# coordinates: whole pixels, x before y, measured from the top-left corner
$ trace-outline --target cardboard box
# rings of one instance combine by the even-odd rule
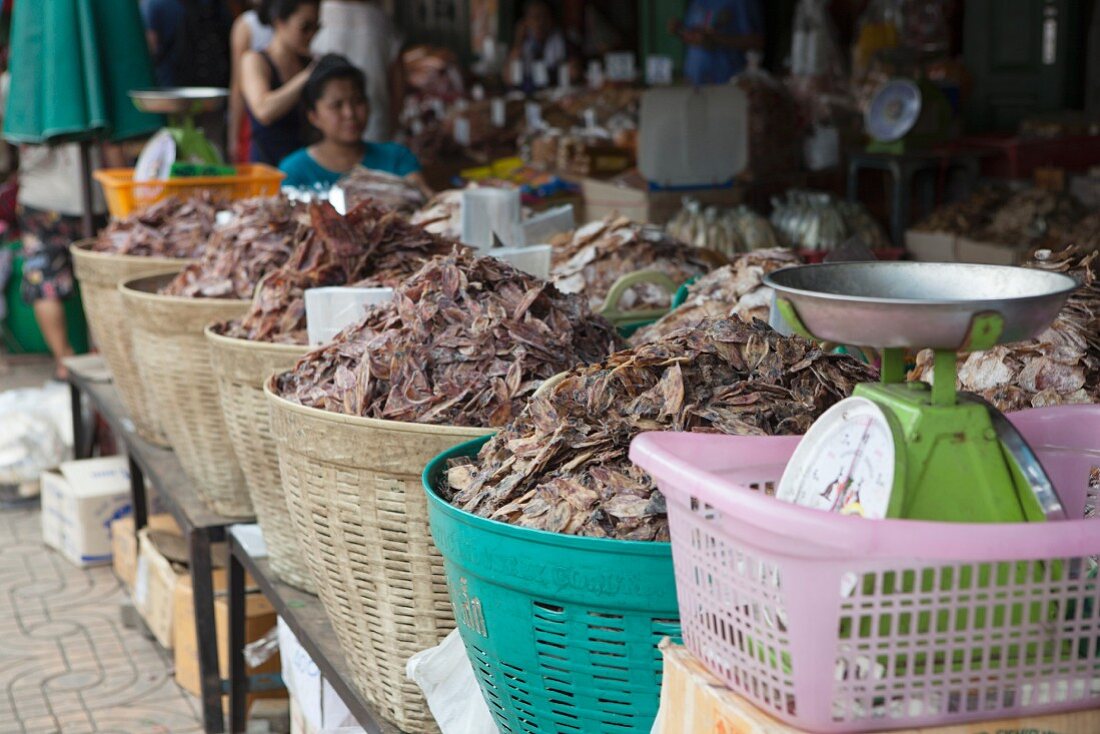
[[[175,589],[173,607],[175,680],[180,687],[196,696],[201,696],[197,638],[195,623],[193,589],[190,575],[180,577]],[[225,594],[227,587],[227,575],[223,569],[215,569],[214,575],[215,600],[214,605],[220,676],[226,680],[229,676],[229,650],[228,631],[229,617],[228,600]],[[259,592],[246,594],[246,613],[245,630],[247,642],[254,642],[276,626],[277,616],[271,603]],[[280,655],[277,653],[259,667],[247,669],[249,673],[278,673],[281,669]],[[276,690],[249,695],[249,704],[256,698],[286,698],[287,692]]]
[[[960,237],[957,242],[958,262],[998,265],[1013,265],[1021,263],[1026,257],[1029,249],[1028,245],[1012,245],[1000,243],[986,242]]]
[[[132,594],[134,586],[138,555],[138,540],[133,516],[129,515],[113,521],[110,526],[113,571]],[[182,534],[180,528],[169,514],[158,514],[147,517],[147,526],[153,529]]]
[[[172,650],[174,642],[173,609],[175,592],[180,578],[186,574],[186,570],[170,562],[150,539],[150,527],[138,531],[138,559],[136,568],[133,595],[135,605],[153,635],[164,648]]]
[[[943,232],[921,232],[910,230],[906,232],[906,248],[914,260],[928,262],[951,262],[1002,265],[1011,265],[1018,264],[1025,259],[1029,248],[1025,245],[1012,245],[980,241]]]
[[[282,677],[291,697],[292,731],[295,730],[294,718],[298,719],[297,730],[305,734],[322,734],[333,731],[350,732],[362,731],[346,705],[329,683],[324,678],[306,650],[302,647],[293,632],[283,620],[278,619],[279,646],[282,662]]]
[[[944,232],[928,232],[909,230],[905,232],[905,246],[913,260],[924,262],[955,262],[957,257],[956,250],[956,235]]]
[[[587,221],[599,220],[615,213],[637,222],[665,225],[681,208],[685,197],[696,199],[704,206],[714,205],[724,208],[734,207],[742,202],[743,190],[737,186],[713,188],[653,191],[623,184],[615,180],[601,180],[587,177],[580,180],[584,204],[584,215]]]
[[[110,564],[112,559],[111,522],[130,513],[130,478],[128,465],[124,457],[107,457],[62,463],[60,473],[44,472],[41,476],[41,523],[44,542],[58,551],[78,567]]]
[[[698,734],[705,731],[726,734],[803,734],[803,730],[795,728],[765,713],[728,688],[714,676],[683,646],[669,644],[667,640],[662,644],[664,663],[660,708],[653,734]],[[1087,711],[939,727],[900,730],[895,734],[1029,734],[1036,731],[1045,734],[1091,734],[1100,731],[1100,708]]]

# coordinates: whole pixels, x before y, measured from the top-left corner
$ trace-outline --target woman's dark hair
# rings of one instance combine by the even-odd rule
[[[319,5],[321,0],[261,0],[256,14],[263,25],[271,26],[276,20],[285,21],[303,5]]]
[[[345,79],[351,80],[359,90],[366,94],[366,81],[365,74],[345,57],[337,54],[327,54],[319,59],[305,84],[302,94],[302,101],[305,109],[312,110],[316,108],[316,104],[323,95],[326,87],[330,81]]]

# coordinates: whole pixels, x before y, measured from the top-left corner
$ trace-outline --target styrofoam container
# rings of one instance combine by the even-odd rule
[[[563,206],[555,207],[531,216],[524,220],[522,225],[523,237],[523,242],[518,244],[532,245],[548,242],[554,235],[573,230],[576,225],[574,209],[571,203]]]
[[[478,187],[462,190],[460,225],[461,239],[463,243],[484,251],[494,246],[494,234],[506,248],[524,244],[521,219],[522,213],[520,193],[517,189],[505,189],[489,187]]]
[[[495,248],[482,254],[488,255],[506,261],[516,268],[541,279],[548,280],[550,273],[552,253],[552,246],[547,244],[516,247]]]
[[[728,84],[699,87],[661,87],[648,89],[642,96],[640,112],[638,166],[646,180],[663,187],[721,186],[729,182],[745,168],[748,154],[748,98],[738,86]]]
[[[654,477],[667,502],[684,645],[731,689],[791,725],[816,732],[865,732],[1037,715],[1100,706],[1100,601],[1093,558],[1100,553],[1100,522],[1085,517],[1098,499],[1089,487],[1090,468],[1100,466],[1100,405],[1074,405],[1028,410],[1008,416],[1035,451],[1059,493],[1071,521],[991,524],[866,519],[827,513],[782,502],[770,496],[799,437],[745,437],[683,433],[647,433],[633,440],[630,458]]]
[[[309,289],[305,290],[305,300],[308,338],[310,346],[315,346],[329,342],[341,331],[361,319],[368,307],[392,301],[394,290],[390,288],[368,288],[335,286]]]

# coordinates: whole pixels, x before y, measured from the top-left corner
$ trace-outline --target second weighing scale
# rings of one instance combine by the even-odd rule
[[[223,88],[191,87],[132,89],[129,94],[135,106],[141,111],[169,116],[169,125],[153,138],[142,153],[138,168],[150,172],[149,179],[167,179],[174,164],[188,164],[222,169],[224,162],[218,150],[194,123],[197,115],[222,109],[230,93]],[[217,172],[230,175],[232,170]]]
[[[817,420],[793,454],[778,488],[777,497],[808,506],[867,517],[970,522],[1031,522],[1066,518],[1055,488],[1031,448],[1000,411],[977,396],[956,392],[956,354],[1033,338],[1050,325],[1077,284],[1070,276],[1038,270],[1002,266],[897,262],[860,262],[789,267],[769,274],[763,281],[776,292],[776,307],[795,331],[808,338],[882,350],[880,383],[859,383],[852,397],[838,403]],[[906,381],[906,351],[933,348],[935,356],[932,385]]]

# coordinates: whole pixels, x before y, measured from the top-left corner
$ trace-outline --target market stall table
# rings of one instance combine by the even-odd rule
[[[222,683],[218,669],[218,656],[214,609],[213,570],[211,559],[211,544],[226,541],[226,530],[231,524],[255,521],[249,517],[230,518],[216,514],[208,509],[185,474],[176,456],[171,450],[155,447],[137,435],[101,358],[96,355],[65,359],[72,391],[75,445],[87,449],[82,396],[86,396],[106,421],[119,441],[125,445],[131,476],[131,497],[136,532],[146,525],[148,512],[145,482],[147,476],[158,498],[180,527],[188,543],[190,568],[194,592],[194,610],[201,685],[204,730],[210,734],[224,732],[224,720],[221,703]]]
[[[911,198],[918,174],[927,173],[920,188],[921,206],[925,215],[935,207],[937,177],[951,169],[960,169],[965,177],[965,187],[967,191],[973,190],[979,175],[981,152],[944,149],[897,154],[862,152],[851,153],[848,157],[848,184],[847,199],[852,202],[859,202],[859,173],[864,170],[879,170],[890,174],[893,180],[890,210],[890,235],[894,245],[900,247],[904,245],[904,234],[911,221]]]
[[[273,572],[267,558],[251,556],[247,542],[238,536],[239,528],[232,528],[228,535],[230,561],[228,580],[229,586],[230,710],[231,732],[244,732],[247,728],[247,698],[250,682],[246,672],[244,656],[246,610],[245,587],[246,573],[251,576],[279,616],[290,628],[324,677],[344,702],[351,713],[368,734],[398,734],[399,730],[383,720],[379,713],[362,698],[352,680],[351,670],[319,598],[283,583]]]

